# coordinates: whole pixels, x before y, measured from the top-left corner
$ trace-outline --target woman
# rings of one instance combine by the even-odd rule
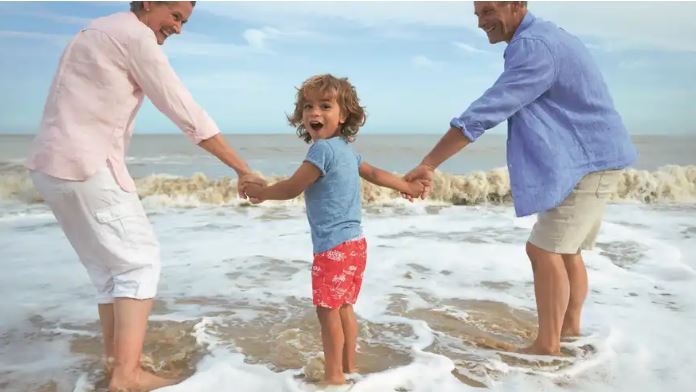
[[[77,34],[65,49],[47,99],[39,134],[34,141],[26,166],[31,170],[35,186],[50,207],[97,289],[97,299],[108,369],[111,374],[109,391],[148,391],[174,382],[141,370],[139,363],[149,315],[157,288],[160,271],[159,245],[135,190],[135,184],[125,165],[125,152],[132,134],[134,119],[145,95],[184,132],[187,137],[235,170],[240,179],[263,182],[251,174],[247,165],[225,141],[216,125],[195,102],[173,71],[160,47],[170,35],[179,33],[191,14],[196,2],[131,2],[131,12],[124,12],[97,19]]]

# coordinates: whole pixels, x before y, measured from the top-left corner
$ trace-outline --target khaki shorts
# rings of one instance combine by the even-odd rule
[[[549,252],[561,254],[576,254],[582,250],[589,250],[593,247],[602,222],[606,202],[616,191],[622,171],[618,170],[610,170],[591,173],[582,178],[568,197],[557,207],[539,214],[528,241],[534,245]]]
[[[101,304],[113,303],[114,298],[122,297],[140,299],[147,299],[155,297],[160,273],[160,255],[159,244],[138,197],[137,193],[124,192],[114,179],[110,170],[106,166],[84,182],[59,179],[37,171],[30,173],[37,190],[49,205],[62,229],[86,269],[97,292],[97,302]]]

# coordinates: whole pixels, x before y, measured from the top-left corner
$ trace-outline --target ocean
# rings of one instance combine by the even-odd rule
[[[562,342],[562,357],[518,355],[505,348],[528,344],[536,335],[536,316],[531,267],[523,249],[535,217],[514,217],[505,162],[505,136],[488,134],[443,165],[437,174],[431,199],[409,203],[395,192],[363,183],[363,226],[368,245],[368,262],[362,291],[355,308],[359,320],[358,359],[360,373],[350,391],[629,391],[693,390],[696,365],[696,340],[691,338],[696,312],[696,136],[635,136],[640,161],[624,172],[618,192],[612,196],[595,250],[584,253],[591,288],[583,313],[581,338]],[[144,351],[143,365],[166,375],[188,376],[181,384],[160,391],[316,391],[322,372],[321,340],[311,297],[311,242],[302,199],[253,205],[237,198],[234,173],[179,135],[137,135],[132,141],[127,162],[162,247],[162,275]],[[0,391],[104,391],[105,386],[94,292],[86,273],[52,215],[36,193],[22,165],[31,137],[0,135],[0,376]],[[250,164],[272,181],[289,176],[301,162],[308,146],[292,135],[227,135],[227,139]],[[441,135],[360,135],[354,146],[367,162],[403,174],[419,162]]]

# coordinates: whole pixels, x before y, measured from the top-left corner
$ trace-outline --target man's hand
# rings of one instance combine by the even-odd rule
[[[411,202],[415,198],[423,197],[422,196],[426,189],[430,188],[430,181],[423,179],[417,179],[407,182],[409,189],[408,193],[402,193],[402,196],[406,198]]]

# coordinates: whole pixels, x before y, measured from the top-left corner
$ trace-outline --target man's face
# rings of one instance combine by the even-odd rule
[[[526,10],[520,2],[500,2],[476,1],[474,4],[474,10],[478,20],[478,27],[482,29],[487,35],[491,44],[502,42],[502,41],[509,42],[512,38],[521,21],[526,13]]]

